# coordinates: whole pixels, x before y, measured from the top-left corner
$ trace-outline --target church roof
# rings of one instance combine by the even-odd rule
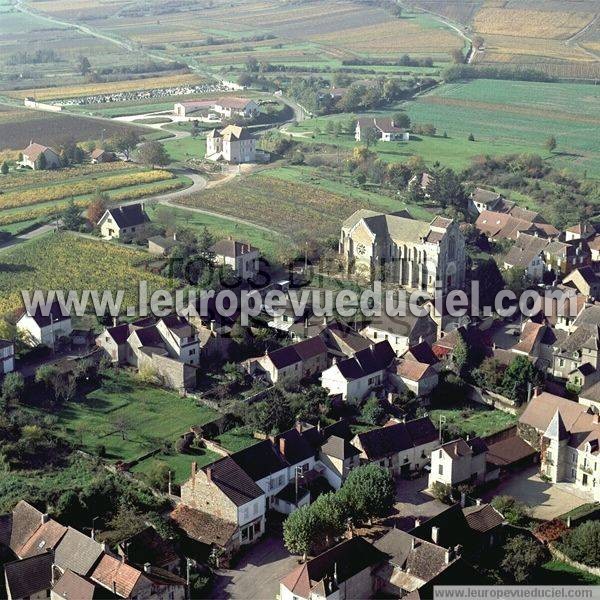
[[[545,437],[552,440],[560,441],[568,438],[569,436],[562,418],[558,409],[556,409],[555,413],[545,433]]]

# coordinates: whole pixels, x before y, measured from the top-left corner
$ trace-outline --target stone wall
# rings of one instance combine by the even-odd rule
[[[571,559],[565,554],[558,549],[554,544],[549,544],[548,547],[552,555],[559,560],[575,568],[593,575],[600,577],[600,567],[592,567],[578,562]]]

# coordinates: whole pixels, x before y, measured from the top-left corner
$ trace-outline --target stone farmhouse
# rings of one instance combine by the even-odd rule
[[[105,150],[101,148],[96,148],[91,152],[90,157],[92,163],[95,164],[113,162],[116,160],[116,155],[112,152]]]
[[[260,253],[258,249],[247,243],[241,242],[231,238],[218,241],[213,245],[211,249],[214,254],[216,264],[230,266],[235,274],[244,281],[251,279],[258,273],[260,264],[259,263]]]
[[[548,240],[539,236],[522,233],[518,233],[516,241],[511,247],[503,260],[503,265],[505,269],[509,269],[517,267],[525,269],[525,273],[530,281],[535,282],[542,281],[546,266],[544,259],[544,250],[548,245]]]
[[[379,138],[382,142],[399,141],[409,141],[410,135],[407,129],[395,126],[393,118],[387,117],[358,117],[355,132],[355,141],[361,141],[361,136],[364,140],[365,131],[369,129],[375,130]]]
[[[22,159],[20,163],[22,166],[30,168],[34,170],[43,169],[57,169],[62,166],[62,162],[58,153],[51,148],[47,146],[31,141],[28,147],[22,151]]]
[[[146,598],[150,600],[183,600],[188,597],[186,580],[175,573],[154,566],[149,563],[139,568],[110,553],[104,545],[76,530],[62,525],[24,501],[20,501],[10,514],[0,516],[0,547],[17,558],[5,565],[6,598],[13,600],[49,598],[67,600],[103,597],[124,598]]]
[[[541,459],[540,472],[546,475],[553,482],[568,482],[589,495],[590,500],[600,501],[600,465],[598,459],[598,453],[600,449],[600,417],[596,408],[546,392],[542,392],[532,398],[519,420],[519,434],[540,451]]]
[[[477,187],[470,195],[469,198],[468,210],[472,216],[476,217],[484,211],[494,211],[508,203],[503,197],[502,195],[496,192]]]
[[[343,223],[338,249],[351,269],[370,273],[379,269],[384,270],[388,282],[395,282],[409,289],[426,291],[431,294],[440,293],[445,294],[454,289],[462,289],[465,284],[466,259],[464,238],[456,221],[437,216],[429,223],[412,219],[405,210],[401,213],[385,214],[362,209],[357,211]]]
[[[196,330],[183,316],[170,315],[159,319],[145,318],[129,324],[125,323],[105,329],[96,339],[96,344],[105,351],[114,363],[134,366],[140,369],[146,366],[154,370],[163,379],[164,384],[175,389],[194,389],[196,381],[196,371],[200,361],[200,343]]]
[[[150,220],[144,209],[143,203],[138,203],[107,209],[97,224],[104,239],[117,239],[124,240],[143,235]]]
[[[256,162],[257,158],[256,143],[256,138],[250,134],[247,128],[233,125],[229,125],[221,130],[214,129],[207,134],[206,141],[206,148],[205,159],[212,161],[223,161],[234,164],[247,163],[251,163]]]
[[[520,234],[525,233],[551,239],[557,238],[560,232],[536,212],[524,209],[513,204],[510,209],[507,201],[503,201],[503,210],[483,210],[476,219],[475,227],[491,241],[495,241],[505,239],[516,240]]]

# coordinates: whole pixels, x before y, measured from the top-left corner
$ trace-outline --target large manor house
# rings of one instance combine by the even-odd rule
[[[357,211],[342,224],[339,250],[349,265],[357,272],[363,271],[371,273],[379,269],[389,283],[396,282],[408,289],[425,291],[433,295],[438,290],[445,295],[451,290],[464,288],[466,263],[464,238],[457,223],[453,220],[437,216],[430,223],[412,219],[407,211],[385,214],[363,209]]]

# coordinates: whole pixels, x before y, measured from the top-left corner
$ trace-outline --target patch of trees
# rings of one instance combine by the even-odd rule
[[[460,64],[456,64],[447,68],[443,71],[442,76],[446,82],[453,82],[462,80],[483,79],[511,80],[524,81],[547,82],[555,81],[555,78],[543,72],[532,69],[509,67],[483,66]]]
[[[137,74],[159,72],[167,71],[188,70],[188,66],[184,63],[175,61],[171,62],[167,62],[147,61],[149,62],[140,63],[133,65],[117,65],[109,67],[104,67],[97,70],[97,73],[101,75],[122,74]]]
[[[561,551],[573,560],[592,567],[600,567],[600,521],[587,521],[573,529],[568,531],[559,545]]]
[[[5,62],[9,65],[38,64],[55,63],[60,62],[63,60],[61,56],[57,54],[55,50],[51,49],[39,49],[31,52],[23,51],[9,55]]]
[[[398,59],[394,61],[378,59],[360,58],[360,57],[345,59],[342,60],[342,65],[349,66],[399,66],[422,67],[434,67],[434,62],[432,57],[422,57],[414,58],[407,54],[405,54]]]
[[[333,544],[346,530],[354,525],[367,522],[371,523],[372,519],[387,515],[393,506],[395,489],[393,480],[388,471],[375,465],[365,465],[351,471],[342,487],[337,492],[320,495],[312,504],[300,508],[289,516],[284,523],[283,531],[284,543],[290,552],[302,555],[304,560],[308,554],[317,548],[321,550]]]

